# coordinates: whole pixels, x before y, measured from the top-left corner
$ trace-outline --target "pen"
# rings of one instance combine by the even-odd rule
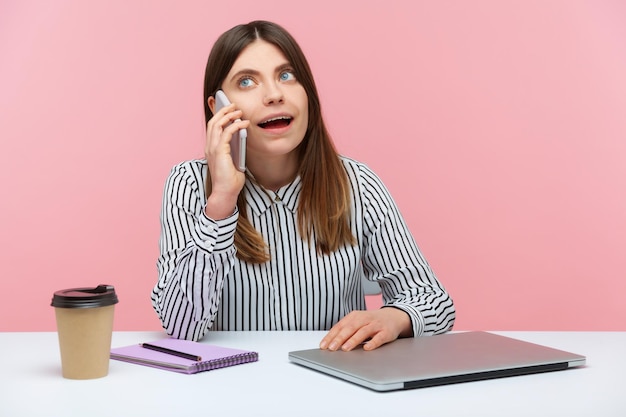
[[[170,349],[146,343],[141,343],[140,346],[147,349],[156,351],[179,357],[190,360],[197,361],[202,361],[201,357],[196,355],[177,351]]]

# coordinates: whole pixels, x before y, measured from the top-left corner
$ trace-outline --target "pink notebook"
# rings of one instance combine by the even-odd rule
[[[110,359],[123,361],[181,373],[191,374],[257,361],[259,356],[257,352],[224,347],[172,338],[148,342],[152,345],[196,356],[201,360],[187,359],[170,354],[148,349],[139,344],[111,349]]]

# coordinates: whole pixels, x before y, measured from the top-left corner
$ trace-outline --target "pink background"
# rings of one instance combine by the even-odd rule
[[[306,52],[316,77],[327,122],[341,152],[369,164],[386,181],[427,259],[457,302],[457,329],[518,330],[626,330],[626,7],[622,1],[408,1],[360,2],[316,1],[304,6],[282,1],[139,1],[1,0],[0,5],[0,172],[2,196],[0,207],[0,331],[36,331],[56,329],[50,300],[55,289],[109,283],[115,285],[120,298],[114,323],[117,330],[160,329],[148,297],[155,282],[160,203],[164,181],[172,164],[203,155],[202,79],[206,57],[217,35],[236,24],[262,18],[276,21],[291,31]]]

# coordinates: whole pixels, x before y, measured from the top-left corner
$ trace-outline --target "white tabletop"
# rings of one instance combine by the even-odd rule
[[[379,393],[312,371],[289,362],[287,356],[288,351],[316,347],[325,332],[217,332],[209,334],[203,342],[259,351],[259,362],[190,375],[180,374],[112,360],[108,377],[91,380],[69,380],[62,377],[56,333],[0,333],[0,416],[65,416],[169,416],[316,416],[482,416],[626,416],[626,332],[493,332],[585,355],[588,359],[585,367],[563,371],[402,391]],[[156,332],[114,332],[112,346],[116,347],[162,338],[164,334]]]

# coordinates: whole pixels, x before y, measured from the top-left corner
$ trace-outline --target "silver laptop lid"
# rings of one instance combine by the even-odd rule
[[[314,349],[289,352],[289,360],[295,363],[378,391],[408,389],[502,377],[559,370],[584,365],[586,360],[584,356],[486,332],[461,332],[434,336],[400,339],[372,351],[365,351],[359,348],[349,352]]]

